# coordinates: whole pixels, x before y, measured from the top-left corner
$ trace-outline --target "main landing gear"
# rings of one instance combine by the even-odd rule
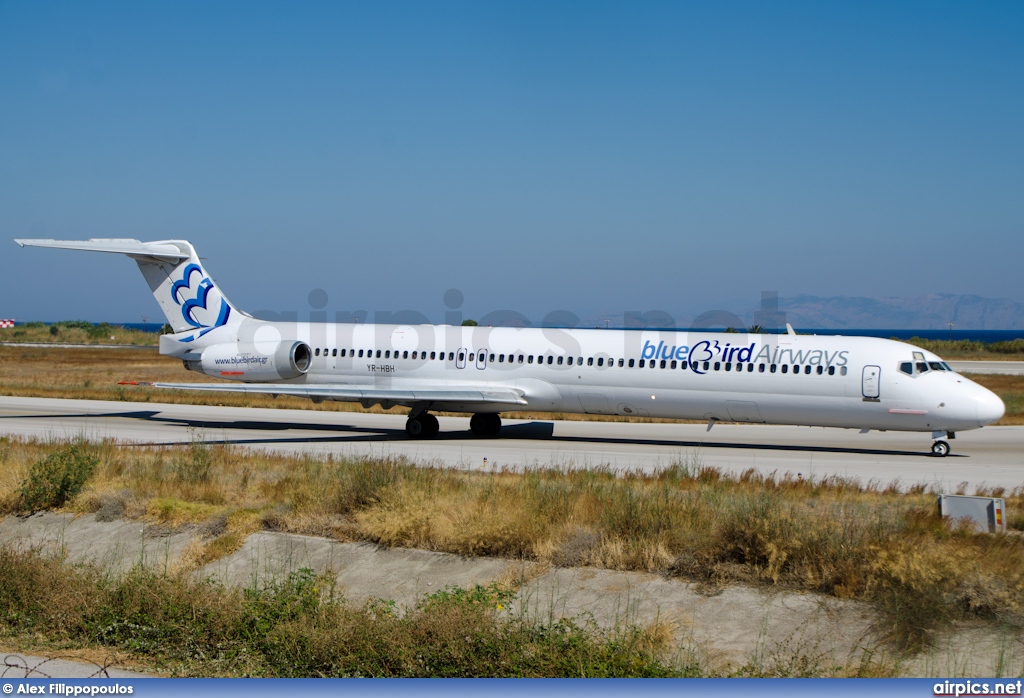
[[[426,412],[423,412],[416,416],[407,419],[406,432],[409,437],[413,439],[429,439],[435,437],[439,431],[439,424],[436,417]]]
[[[426,412],[422,412],[415,416],[410,416],[405,427],[407,435],[412,439],[428,439],[433,438],[439,433],[439,424],[436,417]],[[470,421],[470,430],[475,437],[486,438],[497,436],[502,427],[500,415],[491,413],[479,413],[473,415]]]
[[[501,429],[501,420],[499,414],[491,413],[478,413],[473,415],[470,421],[470,429],[474,436],[484,438],[497,436]]]

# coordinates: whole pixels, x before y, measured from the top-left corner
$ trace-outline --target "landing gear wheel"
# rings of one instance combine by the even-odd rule
[[[481,437],[492,437],[497,436],[501,428],[501,422],[500,415],[496,414],[479,413],[473,415],[470,421],[470,429],[474,436]]]
[[[938,457],[944,457],[948,455],[950,451],[950,447],[947,441],[942,440],[938,440],[933,443],[931,450],[932,455]]]
[[[419,416],[419,420],[423,423],[424,429],[424,436],[421,438],[435,438],[439,432],[439,423],[437,419],[433,414],[425,413]]]
[[[407,420],[406,427],[406,432],[409,437],[413,439],[427,439],[435,437],[439,430],[438,420],[432,415],[428,413],[424,413],[415,417],[411,417]]]

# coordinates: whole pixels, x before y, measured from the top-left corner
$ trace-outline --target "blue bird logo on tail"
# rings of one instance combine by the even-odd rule
[[[201,331],[179,341],[190,342],[227,323],[232,309],[226,300],[200,266],[191,262],[184,269],[182,278],[171,285],[170,293],[175,303],[180,305],[183,318],[186,323]],[[195,287],[192,286],[193,279],[198,276],[198,281]]]

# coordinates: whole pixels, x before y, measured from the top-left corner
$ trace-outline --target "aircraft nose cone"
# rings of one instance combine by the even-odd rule
[[[999,397],[989,390],[985,389],[986,390],[975,398],[976,402],[976,412],[979,425],[984,426],[995,422],[1002,418],[1005,412],[1005,406],[1003,402]]]

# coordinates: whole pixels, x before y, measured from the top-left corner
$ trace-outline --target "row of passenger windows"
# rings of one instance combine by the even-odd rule
[[[482,353],[479,358],[494,363],[563,365],[591,366],[606,367],[652,368],[712,371],[760,372],[827,375],[836,375],[838,367],[832,366],[757,364],[748,363],[716,362],[692,362],[672,360],[616,359],[602,357],[544,356],[491,353],[485,357]],[[388,350],[361,350],[332,349],[330,355],[327,349],[316,348],[315,355],[341,357],[428,360],[427,352]],[[429,353],[429,360],[446,360],[445,352],[433,352]],[[447,361],[456,361],[456,352],[447,352]],[[476,352],[467,354],[469,363],[477,361]],[[466,352],[458,351],[459,362],[467,360]],[[847,366],[839,367],[838,375],[847,376]]]

